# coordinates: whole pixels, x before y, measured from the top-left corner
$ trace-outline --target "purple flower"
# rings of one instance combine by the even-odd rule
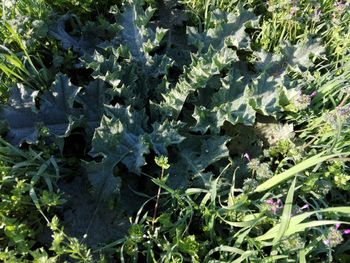
[[[297,210],[296,213],[300,213],[304,211],[302,210],[308,209],[310,207],[309,204],[306,204],[304,205]]]
[[[339,2],[334,3],[335,8],[339,11],[341,11],[347,6],[341,1],[337,1]]]
[[[248,153],[245,153],[243,157],[245,158],[250,162],[251,161],[250,157]]]
[[[336,108],[340,116],[346,116],[346,117],[350,116],[350,103],[349,105],[341,107],[337,106]]]
[[[316,10],[315,8],[313,15],[312,16],[315,21],[319,21],[321,15],[321,11],[318,7]]]
[[[317,91],[313,91],[309,96],[312,98],[313,97],[317,95]]]
[[[350,234],[350,229],[345,229],[341,232],[344,234]],[[341,224],[337,223],[339,224],[336,224],[335,229],[338,230]]]
[[[274,201],[272,198],[270,199],[265,200],[265,205],[267,206],[267,210],[274,214],[277,214],[278,210],[279,210],[283,207],[283,203],[282,203],[281,199],[277,199],[277,201]]]
[[[302,211],[306,209],[307,209],[311,206],[308,204],[304,204],[303,206],[295,209],[295,210],[292,214],[292,216],[296,215],[296,214],[304,212]]]
[[[325,122],[326,122],[334,129],[338,129],[342,124],[349,125],[350,123],[350,104],[342,106],[337,106],[334,111],[327,113],[325,113],[324,118]],[[338,121],[339,119],[340,123]]]
[[[265,201],[267,204],[274,204],[275,203],[273,199],[269,199]]]

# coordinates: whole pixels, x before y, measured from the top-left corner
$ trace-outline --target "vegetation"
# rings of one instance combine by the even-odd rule
[[[57,1],[3,0],[1,4],[0,89],[1,93],[0,130],[0,261],[5,262],[278,262],[348,262],[350,258],[350,177],[349,173],[350,137],[350,74],[349,47],[350,2],[329,0],[278,1],[152,0],[88,1],[64,0]]]

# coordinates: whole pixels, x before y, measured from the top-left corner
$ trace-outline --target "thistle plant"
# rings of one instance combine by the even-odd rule
[[[309,262],[345,258],[350,210],[349,195],[350,116],[349,1],[270,0],[266,1],[190,0],[175,1],[135,0],[106,1],[46,0],[2,1],[0,37],[3,41],[0,56],[0,86],[7,103],[0,106],[0,262],[161,262],[273,262],[280,261]]]

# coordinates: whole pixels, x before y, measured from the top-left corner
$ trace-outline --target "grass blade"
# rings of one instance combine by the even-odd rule
[[[350,207],[333,207],[331,208],[327,208],[315,211],[309,212],[304,213],[299,215],[293,216],[290,220],[289,226],[287,231],[286,234],[291,231],[288,229],[292,229],[298,227],[302,221],[311,216],[317,213],[327,213],[332,212],[341,213],[349,216],[350,214]],[[259,241],[263,241],[275,238],[277,234],[280,227],[280,223],[278,224],[277,224],[269,230],[264,234],[256,238],[255,240]]]
[[[285,171],[281,173],[274,176],[257,187],[254,192],[260,192],[265,191],[289,179],[298,173],[299,173],[309,168],[325,161],[331,158],[337,157],[337,156],[345,154],[349,154],[347,153],[337,154],[333,154],[321,157],[324,153],[323,151],[322,153],[315,155],[304,161]]]
[[[291,217],[292,209],[293,198],[295,189],[296,181],[296,177],[295,177],[289,190],[287,195],[284,208],[282,213],[280,226],[278,232],[273,241],[273,245],[276,245],[281,239],[283,237],[289,226],[290,221]]]
[[[319,220],[317,221],[311,221],[306,223],[302,223],[292,228],[289,228],[286,232],[286,236],[292,235],[296,233],[304,231],[305,229],[314,227],[327,225],[338,224],[345,224],[350,225],[350,222],[334,220]]]
[[[299,258],[299,262],[302,263],[307,263],[306,258],[306,252],[304,249],[300,251],[298,256]]]

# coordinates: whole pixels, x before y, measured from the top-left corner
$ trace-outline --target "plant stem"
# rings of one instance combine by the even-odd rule
[[[309,146],[319,138],[320,137],[316,136],[307,143],[303,146],[303,149],[307,148]]]
[[[346,102],[347,100],[350,96],[348,93],[343,99],[341,102],[338,106],[338,107],[342,107]]]
[[[159,201],[161,192],[161,188],[159,185],[157,194],[156,203],[154,209],[153,217],[152,222],[152,229],[154,232],[154,225],[156,220],[157,212],[159,204]],[[161,179],[162,181],[164,173],[164,168],[162,168],[160,180]]]

